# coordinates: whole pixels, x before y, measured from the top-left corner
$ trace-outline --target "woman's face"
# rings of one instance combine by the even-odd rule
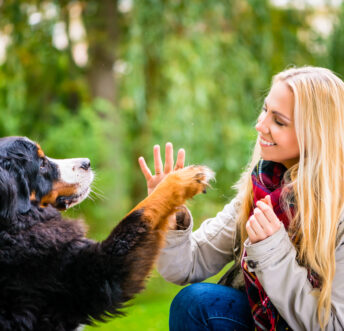
[[[261,157],[265,160],[281,163],[288,168],[299,161],[299,148],[296,136],[293,113],[294,103],[294,96],[291,90],[286,83],[279,81],[274,84],[264,102],[263,110],[258,119],[256,126],[259,136],[259,141],[261,148]]]

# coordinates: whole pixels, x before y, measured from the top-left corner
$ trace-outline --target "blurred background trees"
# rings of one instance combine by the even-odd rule
[[[217,179],[208,195],[195,198],[190,205],[198,225],[200,221],[215,214],[233,195],[232,186],[248,161],[255,139],[254,124],[273,75],[289,66],[318,65],[327,67],[344,76],[344,7],[341,1],[249,0],[168,1],[164,0],[38,1],[0,0],[0,136],[25,135],[39,142],[47,154],[55,158],[78,157],[89,157],[97,174],[92,198],[67,213],[74,217],[84,217],[90,225],[90,236],[101,240],[133,205],[146,196],[145,182],[136,161],[142,154],[152,166],[152,145],[171,141],[176,148],[185,147],[188,164],[197,163],[206,164],[216,171]],[[154,281],[162,288],[164,283],[156,277],[149,290],[154,294]],[[166,310],[161,330],[167,329]]]

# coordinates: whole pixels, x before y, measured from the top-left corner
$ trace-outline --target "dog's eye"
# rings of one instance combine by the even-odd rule
[[[47,164],[47,160],[44,158],[40,158],[40,169],[41,169],[45,168]]]

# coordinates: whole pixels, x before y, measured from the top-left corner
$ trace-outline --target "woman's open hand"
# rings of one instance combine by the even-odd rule
[[[256,243],[265,239],[271,236],[279,230],[281,226],[281,222],[280,221],[273,210],[271,199],[269,195],[257,202],[257,206],[254,210],[253,214],[249,219],[246,224],[246,228],[250,242],[252,243]]]
[[[174,170],[180,169],[184,167],[185,157],[185,153],[184,149],[179,149],[177,156],[177,161],[174,167],[173,148],[172,143],[166,143],[165,150],[165,164],[163,165],[160,152],[160,145],[155,145],[153,149],[155,174],[153,176],[144,159],[142,156],[138,159],[140,167],[144,176],[146,180],[147,184],[148,196],[155,188],[168,174]]]

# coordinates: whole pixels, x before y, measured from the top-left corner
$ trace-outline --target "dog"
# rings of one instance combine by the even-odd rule
[[[24,137],[6,137],[0,139],[0,330],[39,330],[75,330],[80,324],[92,324],[93,320],[102,320],[122,313],[123,304],[144,288],[144,281],[152,268],[168,227],[168,216],[175,213],[176,209],[195,195],[204,191],[213,175],[209,168],[201,166],[190,166],[169,174],[150,195],[129,212],[104,241],[95,242],[85,237],[85,228],[80,220],[63,219],[60,212],[79,203],[88,196],[93,177],[89,159],[83,158],[57,160],[47,157],[39,145]]]

